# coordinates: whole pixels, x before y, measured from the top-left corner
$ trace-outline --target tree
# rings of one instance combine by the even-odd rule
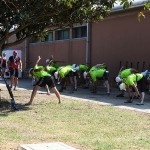
[[[1,0],[0,3],[1,8],[0,11],[0,48],[1,50],[5,48],[13,46],[22,42],[27,38],[33,37],[37,35],[41,35],[46,31],[50,31],[69,26],[71,26],[75,23],[91,22],[98,21],[102,20],[109,15],[112,8],[117,0]],[[120,0],[120,4],[123,5],[124,8],[129,7],[132,3],[132,1],[124,0]],[[13,35],[17,36],[16,37],[16,40],[10,43],[5,42]]]

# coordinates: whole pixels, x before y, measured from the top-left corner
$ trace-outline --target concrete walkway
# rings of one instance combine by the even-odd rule
[[[142,112],[149,113],[150,113],[150,94],[148,93],[146,93],[145,98],[144,105],[138,106],[140,105],[136,105],[137,102],[139,102],[139,100],[134,99],[133,103],[124,103],[128,98],[127,94],[126,92],[125,97],[121,98],[117,98],[116,95],[120,93],[118,89],[114,88],[111,88],[111,92],[110,96],[108,96],[104,93],[106,93],[106,89],[103,88],[105,87],[99,87],[98,90],[97,94],[92,94],[89,89],[78,88],[78,90],[73,93],[70,93],[69,88],[65,90],[60,94],[66,98],[79,100],[90,101],[94,102],[99,103],[102,105],[111,105],[115,107],[118,107],[124,109],[128,109]],[[29,79],[19,79],[19,83],[18,88],[22,90],[32,90],[31,80]],[[4,81],[0,81],[0,86],[5,86]],[[44,92],[46,93],[45,89],[42,89],[38,92]],[[58,85],[58,89],[60,88]],[[9,79],[8,82],[9,84]]]

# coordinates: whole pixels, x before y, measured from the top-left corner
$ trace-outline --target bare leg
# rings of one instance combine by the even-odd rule
[[[105,83],[107,90],[107,94],[110,94],[110,86],[108,80],[106,80]]]
[[[93,89],[92,93],[97,93],[97,81],[93,81]]]
[[[46,85],[45,88],[47,92],[47,95],[51,95],[51,93],[50,93],[48,85]]]
[[[14,82],[14,78],[13,74],[10,78],[10,86],[12,87]]]
[[[140,98],[141,102],[142,103],[143,103],[145,95],[145,92],[141,92],[141,100]]]
[[[77,89],[77,77],[76,76],[72,77],[74,78],[74,86],[76,87],[74,87],[76,91]]]
[[[74,82],[72,77],[69,77],[69,80],[71,84],[71,93],[73,93],[74,87]]]
[[[55,94],[57,97],[59,102],[57,103],[61,103],[60,96],[60,94],[56,87],[55,87],[53,88],[52,89],[52,90]]]
[[[66,77],[64,78],[62,78],[61,83],[61,87],[59,91],[59,92],[63,92],[64,86],[65,88],[66,81]]]
[[[14,89],[15,91],[18,84],[18,77],[15,77],[14,80]]]
[[[33,100],[37,92],[40,88],[40,86],[36,85],[33,89],[30,100],[27,104],[30,105],[33,103]]]

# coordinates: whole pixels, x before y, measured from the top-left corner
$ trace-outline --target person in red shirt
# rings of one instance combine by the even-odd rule
[[[14,89],[15,91],[18,84],[18,81],[19,67],[20,64],[20,70],[22,73],[22,62],[19,56],[18,57],[18,53],[15,49],[13,52],[13,55],[9,57],[9,59],[7,63],[8,63],[8,67],[10,72],[10,85],[11,89],[14,83]]]

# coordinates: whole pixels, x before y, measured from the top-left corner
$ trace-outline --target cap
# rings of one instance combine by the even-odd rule
[[[77,67],[77,64],[72,64],[72,67],[75,68]]]
[[[118,83],[122,81],[122,80],[118,75],[115,79],[116,82]]]
[[[33,68],[30,68],[29,71],[29,75],[31,75],[31,70],[32,72]]]
[[[19,53],[15,50],[14,49],[13,54],[17,54]]]

